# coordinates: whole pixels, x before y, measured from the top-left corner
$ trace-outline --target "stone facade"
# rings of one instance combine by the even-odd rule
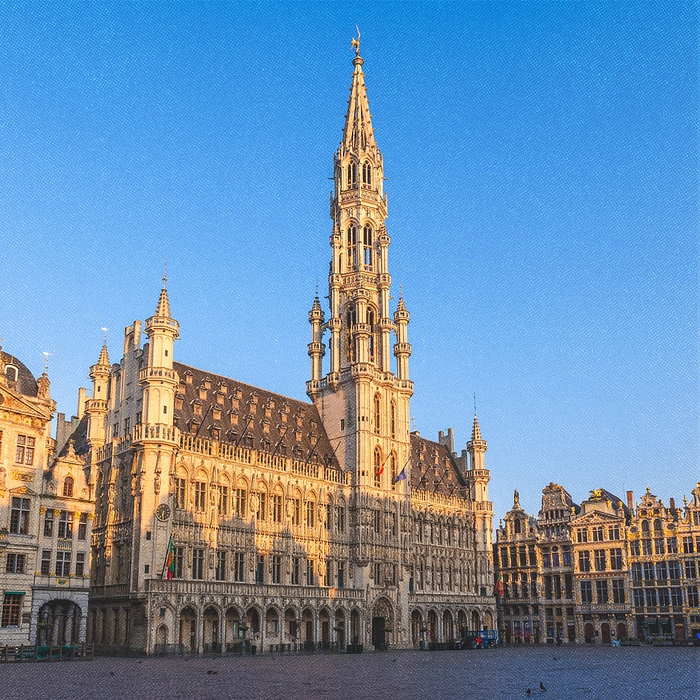
[[[500,623],[506,643],[610,643],[616,639],[635,637],[642,639],[694,640],[700,630],[698,591],[700,571],[700,484],[693,491],[693,500],[679,509],[672,500],[668,508],[648,490],[635,508],[632,492],[627,493],[627,505],[605,489],[596,489],[578,507],[561,485],[551,484],[543,490],[542,509],[537,518],[529,516],[520,506],[517,491],[513,508],[507,513],[496,534],[494,553],[501,591],[499,602]]]
[[[37,381],[23,363],[0,349],[0,589],[2,593],[2,610],[0,624],[0,645],[69,644],[85,640],[89,589],[90,545],[93,496],[89,476],[82,460],[77,458],[70,441],[58,457],[54,453],[54,442],[50,436],[50,425],[56,408],[49,391],[49,380],[45,371]]]
[[[87,636],[100,647],[155,652],[177,649],[192,652],[236,650],[251,642],[264,651],[281,647],[413,646],[450,643],[470,630],[493,629],[496,623],[492,553],[492,507],[488,499],[489,473],[483,461],[486,448],[476,417],[465,454],[455,455],[451,430],[436,443],[410,432],[409,315],[402,295],[391,315],[383,160],[374,138],[359,50],[355,57],[349,105],[341,144],[335,156],[328,321],[317,296],[309,313],[311,377],[306,386],[309,404],[174,361],[174,344],[179,332],[164,283],[155,314],[145,322],[148,343],[141,345],[141,322],[126,328],[122,360],[111,366],[105,346],[91,371],[92,395],[85,401],[84,444],[76,448],[96,479],[96,519],[93,543],[91,608]],[[324,376],[325,334],[329,335],[330,355]]]

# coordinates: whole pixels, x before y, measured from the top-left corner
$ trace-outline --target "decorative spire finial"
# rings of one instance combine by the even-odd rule
[[[476,393],[475,391],[473,395],[474,409],[474,415],[476,418],[477,414],[476,395]]]
[[[360,44],[361,34],[358,26],[356,25],[357,34],[357,38],[352,38],[351,43],[351,47],[354,48],[356,56],[360,56]]]
[[[163,289],[167,289],[167,258],[165,258],[164,261],[164,266],[163,279],[162,277],[163,283]]]
[[[49,358],[52,354],[47,351],[43,351],[42,355],[43,354],[45,358],[44,374],[48,372],[49,362]]]
[[[110,330],[106,327],[101,327],[101,329],[103,333],[103,345],[106,345],[107,331]]]

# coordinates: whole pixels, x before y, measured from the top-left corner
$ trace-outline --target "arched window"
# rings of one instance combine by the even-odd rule
[[[369,341],[368,343],[369,359],[373,361],[375,353],[374,328],[375,318],[374,313],[371,309],[367,311],[367,323],[369,327],[370,331]]]
[[[374,431],[376,434],[380,434],[381,420],[381,400],[379,394],[375,394],[374,399]]]
[[[356,310],[354,304],[349,304],[347,308],[347,312],[346,317],[348,330],[351,330],[356,323]]]
[[[396,404],[392,399],[390,406],[390,434],[391,438],[396,439]]]
[[[371,268],[372,262],[372,244],[373,240],[372,229],[370,225],[365,225],[363,232],[363,263],[366,268]]]
[[[357,265],[357,257],[356,259],[357,252],[356,248],[357,244],[357,228],[353,225],[349,225],[347,232],[348,262],[348,269],[351,270],[356,269]]]
[[[648,534],[650,530],[649,524],[649,520],[643,520],[642,523],[642,532],[646,534]]]
[[[5,368],[6,379],[9,381],[16,382],[18,377],[18,371],[16,367],[9,365]]]
[[[347,187],[352,188],[356,186],[357,178],[356,164],[352,161],[347,164]]]
[[[378,488],[381,487],[381,477],[383,470],[384,466],[382,462],[381,451],[379,447],[376,447],[374,453],[374,486]]]
[[[660,519],[655,519],[654,522],[654,531],[655,535],[659,535],[663,534],[663,532],[662,523]]]
[[[362,163],[362,183],[367,185],[371,185],[371,165],[367,162]]]
[[[63,485],[63,497],[72,497],[74,490],[74,480],[71,476],[67,476],[64,480]]]

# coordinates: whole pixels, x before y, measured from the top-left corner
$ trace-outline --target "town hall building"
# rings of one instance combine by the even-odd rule
[[[489,472],[483,463],[487,447],[475,415],[467,449],[456,455],[451,429],[435,443],[410,430],[410,402],[415,388],[409,374],[408,310],[402,295],[392,311],[383,158],[375,139],[358,45],[342,140],[335,155],[328,310],[315,298],[308,317],[311,326],[309,402],[294,399],[195,367],[177,357],[178,322],[164,282],[153,316],[126,328],[121,360],[110,364],[106,344],[90,372],[93,387],[72,443],[95,483],[95,518],[92,530],[91,589],[87,636],[100,649],[153,653],[181,650],[192,653],[236,651],[255,644],[258,652],[283,649],[414,647],[451,644],[471,631],[496,627],[492,542],[492,506],[488,499]]]

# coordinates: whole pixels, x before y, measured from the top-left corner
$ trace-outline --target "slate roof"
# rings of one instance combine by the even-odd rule
[[[428,440],[412,433],[410,437],[411,447],[411,484],[413,488],[419,489],[447,496],[457,496],[465,494],[460,488],[466,486],[466,482],[453,457],[446,445]]]
[[[37,382],[34,376],[28,368],[17,358],[1,350],[5,364],[14,365],[18,370],[18,374],[17,381],[8,381],[8,386],[13,389],[26,396],[36,397],[38,392]]]
[[[174,416],[176,425],[182,433],[206,439],[217,439],[223,443],[252,448],[314,464],[326,464],[340,469],[337,457],[326,434],[317,410],[313,404],[294,399],[174,361],[173,365],[180,378],[180,386],[176,387]]]

